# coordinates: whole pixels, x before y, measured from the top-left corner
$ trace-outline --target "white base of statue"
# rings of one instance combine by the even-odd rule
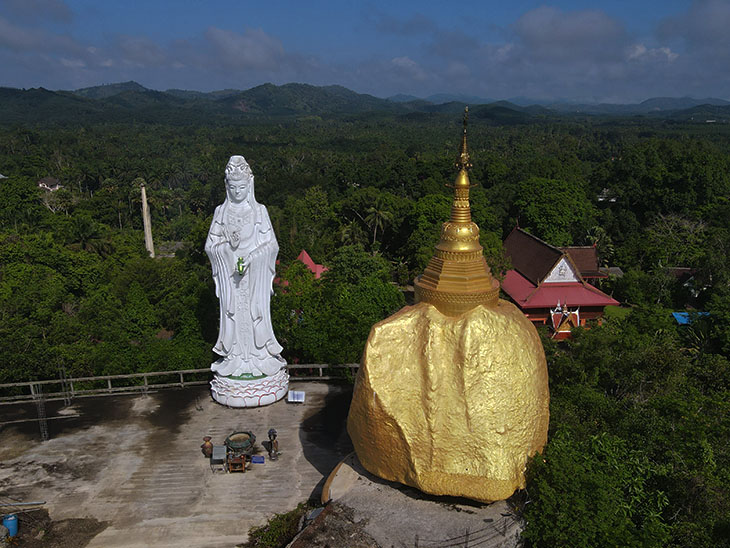
[[[289,377],[287,370],[283,368],[274,375],[256,379],[247,380],[221,376],[216,373],[211,383],[211,393],[214,400],[223,405],[230,407],[258,407],[273,403],[283,398],[287,394]]]

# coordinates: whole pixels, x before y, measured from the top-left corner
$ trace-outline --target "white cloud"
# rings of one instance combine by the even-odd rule
[[[136,36],[121,36],[117,38],[116,43],[113,49],[117,51],[125,63],[140,67],[155,67],[163,65],[167,61],[167,56],[164,50],[157,44],[148,38]]]
[[[619,58],[622,50],[628,39],[627,34],[621,22],[598,10],[587,10],[564,12],[552,7],[543,6],[530,11],[521,16],[512,27],[523,49],[523,53],[536,59],[557,61],[578,60],[600,61]]]
[[[69,59],[62,57],[59,60],[62,66],[73,69],[84,68],[86,67],[86,63],[79,59]]]
[[[270,36],[261,29],[246,29],[243,34],[214,27],[210,27],[205,33],[205,37],[214,50],[215,55],[225,66],[238,69],[255,69],[271,71],[280,67],[282,63],[286,62],[286,56],[283,46],[280,41]]]
[[[727,49],[730,44],[730,0],[694,0],[686,13],[665,19],[659,27],[659,36],[665,40],[681,39],[688,50],[709,50],[718,55],[726,56],[730,54]]]
[[[632,44],[627,50],[627,59],[631,61],[665,61],[670,63],[675,61],[680,56],[668,47],[647,48],[644,44]]]
[[[400,75],[419,81],[426,80],[428,76],[424,70],[413,60],[406,56],[402,56],[391,59],[391,64]]]

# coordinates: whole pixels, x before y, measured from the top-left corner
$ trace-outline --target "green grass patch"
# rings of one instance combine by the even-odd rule
[[[248,542],[239,546],[239,548],[284,548],[294,537],[298,532],[299,523],[302,516],[314,508],[314,506],[304,503],[300,503],[296,508],[286,513],[277,514],[264,526],[252,528],[249,532],[249,537]]]

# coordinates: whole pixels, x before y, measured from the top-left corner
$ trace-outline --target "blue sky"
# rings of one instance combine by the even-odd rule
[[[369,2],[209,0],[0,0],[0,86],[69,89],[132,80],[154,89],[180,88],[207,91],[226,88],[246,89],[262,83],[304,82],[319,85],[337,84],[382,97],[398,93],[425,96],[436,93],[466,94],[498,99],[521,96],[539,99],[565,99],[585,101],[632,102],[656,96],[730,97],[730,0],[671,0],[555,1],[551,2],[466,0],[461,2],[413,1]]]

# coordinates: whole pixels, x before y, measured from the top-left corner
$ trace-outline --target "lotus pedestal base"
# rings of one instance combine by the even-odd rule
[[[211,393],[214,400],[223,405],[240,408],[265,406],[281,399],[287,394],[289,376],[284,368],[277,373],[271,376],[253,379],[242,379],[221,376],[216,373],[211,383]]]

